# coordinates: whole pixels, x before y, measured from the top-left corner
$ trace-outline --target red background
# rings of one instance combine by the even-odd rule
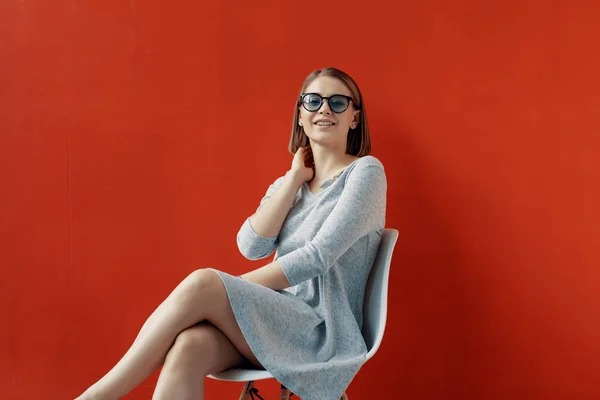
[[[351,73],[363,91],[372,129],[373,152],[386,166],[389,187],[387,225],[401,231],[392,269],[388,326],[380,352],[362,368],[348,391],[350,399],[594,399],[600,397],[600,253],[600,77],[600,12],[596,2],[513,0],[498,2],[432,0],[396,3],[375,1],[313,2],[253,1],[208,2],[3,0],[0,6],[0,394],[5,399],[71,399],[108,371],[130,345],[146,317],[189,272],[208,265],[237,275],[268,263],[243,259],[234,239],[244,219],[253,212],[269,184],[291,166],[291,155],[286,152],[295,97],[304,77],[315,68],[332,65]],[[242,385],[207,380],[207,398],[237,399]],[[150,398],[157,374],[136,389],[129,398]],[[275,382],[259,384],[267,398],[276,398]]]

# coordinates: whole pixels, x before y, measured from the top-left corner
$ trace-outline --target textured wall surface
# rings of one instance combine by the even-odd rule
[[[207,265],[238,275],[268,262],[245,260],[236,249],[235,236],[241,224],[254,210],[270,183],[290,168],[292,157],[287,151],[294,102],[303,78],[314,68],[332,65],[351,73],[363,90],[371,127],[373,154],[385,164],[389,184],[387,225],[401,231],[392,266],[387,332],[379,352],[358,374],[348,391],[351,399],[400,399],[600,399],[600,298],[600,156],[600,48],[599,7],[596,2],[513,0],[501,2],[423,0],[419,2],[358,1],[311,3],[274,1],[184,2],[72,0],[53,1],[3,0],[0,4],[0,394],[3,399],[71,399],[108,371],[127,349],[150,313],[189,272]],[[242,386],[208,380],[207,399],[236,399]],[[150,399],[157,373],[132,392],[129,398]],[[259,384],[267,398],[276,398],[276,383]]]

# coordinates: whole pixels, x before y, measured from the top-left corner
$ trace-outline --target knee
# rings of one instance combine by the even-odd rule
[[[176,359],[177,363],[188,364],[196,363],[218,346],[218,335],[220,331],[212,325],[207,323],[201,323],[184,330],[178,334],[171,348],[167,354],[167,359]]]
[[[216,272],[210,269],[199,269],[192,272],[185,278],[186,283],[194,287],[194,289],[205,289],[213,286],[220,281],[220,279]]]

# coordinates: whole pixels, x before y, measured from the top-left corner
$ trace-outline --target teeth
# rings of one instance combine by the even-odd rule
[[[334,124],[330,122],[319,121],[321,122],[317,122],[316,125],[321,126],[330,126]]]

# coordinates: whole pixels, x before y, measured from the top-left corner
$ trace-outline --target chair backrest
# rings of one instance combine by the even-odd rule
[[[366,358],[368,360],[375,354],[381,343],[385,328],[387,313],[387,303],[390,268],[393,250],[399,235],[398,230],[385,228],[383,234],[382,239],[373,265],[367,282],[363,308],[363,322],[362,333],[366,343],[368,351]]]

